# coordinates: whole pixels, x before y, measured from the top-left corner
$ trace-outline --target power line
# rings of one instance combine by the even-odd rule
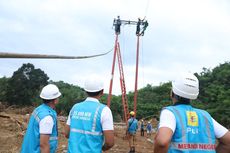
[[[149,4],[150,0],[148,0],[147,3],[145,10],[145,14],[144,19],[146,18],[148,12]]]
[[[83,59],[96,57],[103,56],[107,54],[113,50],[113,47],[112,49],[104,53],[92,55],[84,56],[69,56],[55,55],[39,54],[33,54],[17,53],[1,52],[0,53],[0,58],[23,58],[40,59]]]

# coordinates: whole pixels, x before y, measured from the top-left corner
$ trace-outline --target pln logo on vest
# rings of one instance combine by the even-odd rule
[[[192,111],[187,111],[186,114],[187,116],[188,126],[198,126],[198,117],[196,112]]]

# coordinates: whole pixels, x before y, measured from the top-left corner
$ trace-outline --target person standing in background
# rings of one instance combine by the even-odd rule
[[[152,125],[150,121],[147,123],[146,129],[147,131],[147,136],[150,137],[151,137],[152,129]]]
[[[141,132],[141,136],[144,136],[144,120],[141,120],[141,126],[140,124]]]
[[[128,120],[128,124],[127,131],[129,143],[130,151],[130,153],[135,153],[135,149],[136,137],[136,132],[138,128],[138,122],[136,118],[135,117],[135,113],[136,112],[132,111],[130,113],[131,118]]]

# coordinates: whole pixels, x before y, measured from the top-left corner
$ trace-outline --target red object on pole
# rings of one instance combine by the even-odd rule
[[[122,102],[124,110],[124,119],[126,123],[127,126],[128,124],[128,118],[130,117],[128,107],[128,99],[127,99],[125,83],[124,76],[122,61],[118,39],[118,35],[120,34],[120,26],[123,24],[128,24],[137,25],[137,29],[136,33],[137,37],[137,44],[136,63],[136,69],[135,84],[134,103],[134,109],[135,115],[136,117],[137,109],[137,95],[138,77],[138,73],[139,55],[139,37],[144,35],[144,30],[145,32],[147,25],[148,27],[148,22],[143,20],[140,20],[139,18],[138,22],[134,21],[132,21],[120,20],[120,19],[119,15],[118,18],[113,20],[113,26],[115,26],[116,40],[115,39],[114,55],[113,60],[111,77],[110,84],[109,93],[108,97],[107,102],[108,107],[110,107],[111,98],[112,94],[112,87],[113,83],[114,71],[115,66],[116,56],[118,56],[118,62],[120,77],[120,82],[122,94]],[[143,29],[141,33],[140,32],[140,27],[142,24],[143,28]]]
[[[128,119],[130,116],[129,117],[128,102],[126,92],[125,80],[124,79],[124,74],[122,60],[121,56],[119,43],[118,40],[118,33],[116,36],[114,51],[114,55],[113,59],[112,68],[110,84],[109,93],[107,101],[107,106],[110,107],[111,101],[112,92],[113,80],[115,67],[116,55],[118,59],[119,72],[120,74],[120,83],[122,95],[122,102],[124,115],[124,119],[127,125],[128,123]]]
[[[126,89],[124,75],[122,60],[121,56],[119,43],[116,45],[118,45],[117,48],[118,46],[117,51],[118,61],[119,67],[120,79],[120,83],[122,94],[122,101],[124,113],[124,118],[127,126],[128,124],[128,120],[130,116],[129,115],[128,105],[128,101],[126,93]]]
[[[136,110],[137,102],[137,97],[138,91],[137,93],[138,79],[138,72],[139,58],[139,40],[140,36],[138,34],[137,37],[137,44],[136,59],[136,67],[135,82],[134,97],[134,106],[135,118],[137,113],[136,111],[138,110]]]
[[[110,107],[112,92],[113,81],[114,73],[115,65],[116,57],[118,46],[118,34],[116,34],[116,36],[114,48],[114,53],[112,67],[111,78],[110,83],[109,94],[107,100],[107,106]]]

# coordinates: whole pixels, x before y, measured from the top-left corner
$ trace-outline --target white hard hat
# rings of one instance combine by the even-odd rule
[[[190,73],[186,73],[179,76],[176,80],[172,81],[172,89],[175,94],[184,98],[191,99],[196,99],[199,93],[199,82],[197,78],[194,74]]]
[[[103,88],[104,90],[104,86],[102,80],[100,78],[92,77],[91,78],[87,78],[85,81],[84,88],[85,91],[90,92],[97,92],[102,90]]]
[[[40,96],[42,99],[49,100],[55,99],[59,97],[60,95],[61,97],[61,94],[57,86],[53,84],[49,84],[44,87],[43,88],[40,94]]]

